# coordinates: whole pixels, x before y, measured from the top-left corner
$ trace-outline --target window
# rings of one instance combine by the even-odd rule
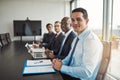
[[[113,77],[117,79],[120,79],[120,69],[119,71],[120,65],[120,60],[119,62],[120,56],[120,24],[119,20],[120,22],[120,17],[119,13],[120,7],[119,2],[120,4],[120,0],[112,0],[115,1],[111,4],[113,4],[113,13],[112,17],[113,15],[112,24],[112,29],[111,27],[112,31],[112,37],[111,35],[112,46],[112,52],[111,59],[108,71],[108,75],[109,74]]]

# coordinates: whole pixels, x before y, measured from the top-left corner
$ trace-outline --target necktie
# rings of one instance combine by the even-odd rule
[[[72,60],[73,55],[77,44],[79,40],[78,36],[75,43],[75,44],[72,51],[71,52],[70,61],[69,59],[68,66],[69,66]]]
[[[58,35],[56,33],[55,35],[55,39],[56,39]]]

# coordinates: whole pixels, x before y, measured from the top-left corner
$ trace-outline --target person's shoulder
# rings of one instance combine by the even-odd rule
[[[72,30],[70,34],[74,36],[75,38],[77,34],[73,31]]]
[[[48,35],[48,33],[44,33],[44,35]]]
[[[51,35],[55,35],[55,33],[53,32],[51,32]]]
[[[53,32],[51,32],[51,34],[56,34]]]
[[[65,35],[62,31],[61,34],[60,32],[61,36],[65,37]]]

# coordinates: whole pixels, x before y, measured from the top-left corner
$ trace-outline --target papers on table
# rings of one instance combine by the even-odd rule
[[[41,60],[27,60],[26,65],[27,66],[41,66],[52,65],[52,64],[51,60],[47,59],[43,59]]]
[[[54,73],[55,71],[52,66],[52,62],[49,60],[44,60],[46,59],[42,60],[28,60],[25,62],[23,71],[23,75],[26,74],[37,74],[50,73]]]

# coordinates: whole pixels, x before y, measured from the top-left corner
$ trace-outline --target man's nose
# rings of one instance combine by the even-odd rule
[[[75,19],[74,24],[77,24],[77,21]]]

